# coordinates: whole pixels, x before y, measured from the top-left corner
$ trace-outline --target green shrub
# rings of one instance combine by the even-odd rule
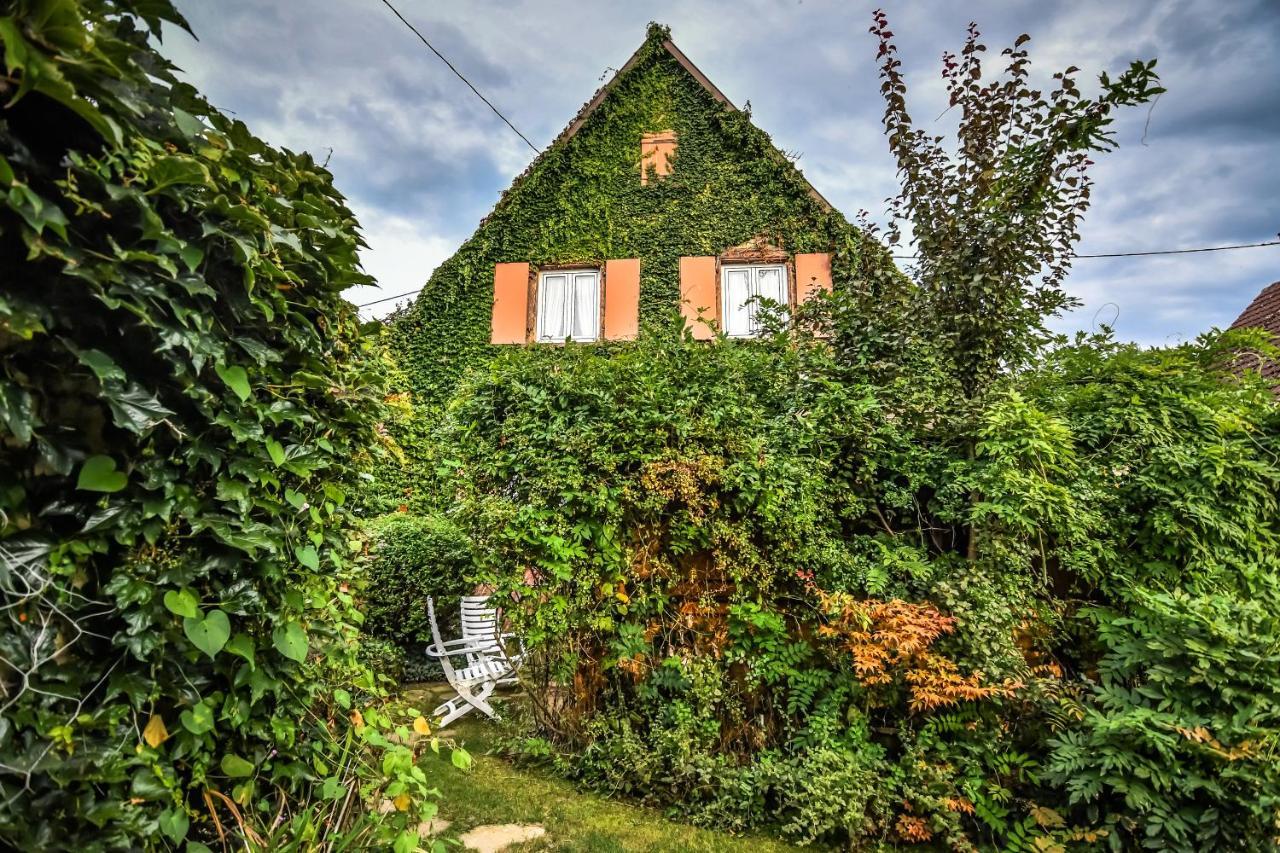
[[[24,0],[6,4],[0,26],[7,75],[0,80],[0,461],[0,579],[5,629],[0,635],[0,840],[23,849],[169,849],[187,839],[244,846],[256,826],[306,839],[329,825],[349,787],[355,753],[377,735],[375,726],[347,727],[353,691],[373,689],[370,675],[355,664],[349,492],[380,415],[381,379],[342,290],[371,280],[359,271],[355,222],[327,172],[308,155],[273,149],[202,100],[153,49],[163,22],[186,25],[165,0]],[[415,794],[415,808],[381,820],[402,827],[435,806],[421,798],[424,783],[397,781]],[[408,775],[402,748],[382,770]],[[390,844],[385,835],[364,835],[369,844]],[[272,822],[287,807],[288,823]]]
[[[473,559],[470,541],[456,525],[442,517],[393,513],[370,521],[366,526],[370,539],[370,551],[365,561],[364,630],[373,636],[393,642],[405,652],[416,653],[422,644],[431,640],[426,598],[433,596],[442,631],[455,630],[458,616],[458,598],[472,589]]]

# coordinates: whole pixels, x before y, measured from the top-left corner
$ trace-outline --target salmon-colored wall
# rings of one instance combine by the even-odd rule
[[[832,292],[832,282],[830,258],[829,253],[803,253],[794,256],[797,287],[797,302],[801,304],[818,292]]]
[[[652,166],[657,176],[661,177],[671,173],[673,166],[673,160],[677,146],[677,138],[674,131],[661,131],[663,132],[643,134],[641,140],[641,185],[647,184],[649,167]]]
[[[615,259],[606,261],[604,276],[604,304],[603,337],[607,340],[634,340],[638,335],[640,280],[640,259]]]
[[[494,269],[494,291],[491,326],[491,344],[522,344],[526,342],[528,326],[528,303],[530,268],[529,263],[497,263]]]
[[[717,295],[716,260],[714,256],[697,257],[681,257],[679,262],[682,317],[690,327],[694,338],[700,340],[712,339],[715,333],[707,323],[699,321],[699,314],[703,319],[719,323],[719,307]]]

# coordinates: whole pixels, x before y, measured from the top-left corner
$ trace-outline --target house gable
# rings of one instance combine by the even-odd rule
[[[735,246],[768,245],[794,255],[829,252],[836,246],[860,246],[857,232],[810,185],[790,161],[674,46],[666,29],[652,24],[645,42],[611,80],[589,100],[555,141],[517,178],[468,241],[435,271],[414,305],[393,321],[390,333],[418,398],[429,405],[445,400],[464,369],[492,357],[495,273],[498,264],[530,264],[530,305],[536,301],[537,270],[549,267],[587,267],[605,271],[608,260],[638,261],[639,289],[636,304],[640,326],[679,317],[681,257],[718,257]],[[642,183],[642,138],[672,139],[670,173]]]

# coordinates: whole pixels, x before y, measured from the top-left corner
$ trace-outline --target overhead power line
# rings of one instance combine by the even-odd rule
[[[438,50],[434,47],[418,29],[412,24],[387,0],[382,0],[383,4],[407,27],[463,82],[519,137],[524,141],[535,154],[540,150],[487,98]]]
[[[1113,253],[1085,254],[1076,255],[1076,259],[1095,259],[1129,257],[1138,257],[1212,252],[1280,245],[1280,240],[1263,242],[1210,247]],[[358,304],[356,308],[363,308],[406,297],[419,293],[423,288],[413,290],[364,303]],[[918,256],[894,255],[894,259],[916,260]]]
[[[1086,254],[1075,255],[1075,259],[1096,259],[1183,254],[1211,252],[1260,247],[1280,245],[1280,240],[1247,244],[1240,244],[1223,246],[1165,250],[1110,253]],[[916,260],[918,256],[910,255],[892,255],[894,259]]]

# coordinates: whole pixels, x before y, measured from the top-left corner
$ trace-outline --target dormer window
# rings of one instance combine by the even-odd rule
[[[726,264],[721,267],[721,315],[723,332],[726,336],[745,338],[756,337],[760,334],[762,326],[760,321],[763,310],[760,299],[773,300],[785,308],[789,305],[786,265],[782,264]]]
[[[540,273],[537,292],[536,340],[540,342],[561,343],[567,340],[594,342],[600,337],[601,294],[601,279],[599,270],[591,269],[545,271]]]

